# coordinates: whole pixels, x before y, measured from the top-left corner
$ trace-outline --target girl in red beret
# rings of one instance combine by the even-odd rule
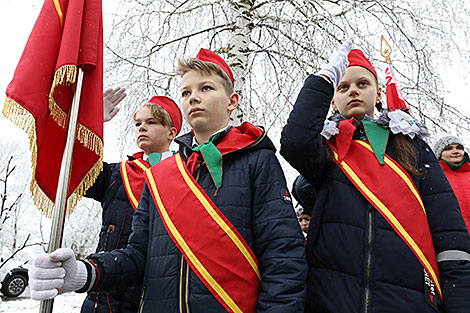
[[[312,214],[306,246],[309,267],[307,289],[306,312],[330,312],[334,313],[355,312],[470,312],[470,240],[455,197],[431,149],[422,139],[425,130],[406,112],[401,110],[381,110],[381,92],[376,71],[360,49],[352,49],[352,37],[334,54],[329,64],[318,73],[307,78],[282,133],[281,154],[318,190]],[[335,114],[326,119],[331,106]]]

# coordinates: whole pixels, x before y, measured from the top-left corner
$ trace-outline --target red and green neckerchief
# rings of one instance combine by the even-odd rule
[[[258,142],[264,137],[265,133],[262,129],[244,121],[240,126],[231,128],[226,134],[222,133],[214,135],[209,141],[192,149],[193,151],[187,162],[187,167],[191,174],[193,174],[199,165],[199,157],[201,156],[206,165],[217,190],[222,186],[223,167],[222,160],[224,155],[245,148]],[[214,142],[218,141],[219,136],[223,136],[219,143],[214,144]]]

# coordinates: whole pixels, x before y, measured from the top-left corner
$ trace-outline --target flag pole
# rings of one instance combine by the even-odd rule
[[[73,149],[74,147],[80,99],[84,73],[82,68],[78,67],[78,75],[76,88],[71,106],[66,143],[62,159],[54,208],[53,211],[51,231],[49,240],[48,253],[50,253],[61,247],[62,242],[65,214],[67,207],[67,193],[71,169]],[[39,313],[52,313],[53,299],[40,301]]]

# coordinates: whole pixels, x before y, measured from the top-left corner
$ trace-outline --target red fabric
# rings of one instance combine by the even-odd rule
[[[336,159],[336,163],[361,193],[378,211],[415,254],[418,260],[430,275],[435,285],[440,286],[439,275],[432,239],[427,221],[426,214],[422,205],[403,178],[396,173],[387,163],[383,166],[378,163],[374,154],[372,148],[368,149],[358,142],[354,140],[350,145],[349,150],[342,163]],[[393,221],[387,214],[386,210],[379,205],[379,201],[385,206],[397,221],[404,231],[408,233],[424,256],[430,266],[426,266],[424,261],[413,247],[411,243]],[[419,194],[408,173],[395,161],[387,156],[389,161],[393,163],[408,180],[412,184],[412,188]],[[337,146],[331,141],[327,141],[331,148],[338,154]],[[367,193],[366,188],[379,200],[378,202]],[[355,173],[355,177],[346,168],[345,164]],[[442,299],[441,290],[439,286],[438,292]],[[393,186],[393,192],[390,192],[390,186]],[[432,273],[434,273],[437,280],[433,278]]]
[[[378,77],[376,72],[374,68],[368,59],[367,59],[362,51],[358,49],[352,49],[348,55],[349,66],[360,66],[365,68],[372,72],[376,78]]]
[[[348,152],[351,144],[353,135],[355,130],[356,130],[356,126],[354,120],[350,119],[351,120],[342,120],[338,125],[339,133],[334,137],[336,144],[338,152],[338,158],[340,162],[342,161]]]
[[[243,122],[240,126],[232,127],[228,133],[224,135],[223,139],[216,145],[222,156],[227,153],[235,151],[246,147],[254,143],[258,140],[261,139],[264,131],[260,128],[255,126],[248,122]],[[193,152],[186,162],[186,167],[191,174],[191,175],[196,171],[198,165],[198,161],[200,154]]]
[[[397,87],[392,65],[389,63],[385,71],[386,77],[386,90],[387,106],[390,111],[398,110],[406,110],[408,109],[400,90]]]
[[[468,229],[470,234],[470,164],[468,161],[464,164],[458,169],[454,172],[444,161],[440,161],[441,166],[458,200],[463,218]]]
[[[78,187],[82,186],[81,194],[91,185],[97,173],[83,185],[83,181],[93,167],[101,166],[103,127],[102,40],[102,18],[101,1],[87,0],[57,0],[60,9],[54,5],[54,1],[45,1],[42,9],[25,47],[23,54],[17,66],[13,79],[6,90],[7,102],[12,100],[31,113],[34,118],[34,124],[26,125],[31,127],[35,124],[34,134],[29,134],[32,139],[36,138],[37,156],[33,155],[33,160],[37,159],[34,178],[40,188],[50,200],[55,201],[61,161],[66,139],[67,117],[71,106],[75,84],[59,83],[53,91],[54,75],[63,66],[81,66],[84,70],[84,76],[78,120],[76,140],[74,147],[72,168],[67,196],[71,195]],[[51,102],[58,104],[51,111]],[[59,13],[63,14],[62,20]]]
[[[182,117],[181,112],[179,108],[175,102],[169,98],[164,96],[156,96],[151,98],[148,102],[151,103],[158,105],[164,109],[169,114],[172,121],[178,133],[180,132],[182,125]]]
[[[236,229],[217,207],[208,195],[184,167],[182,172],[178,169],[176,158],[182,159],[178,154],[154,166],[147,172],[146,181],[160,215],[169,235],[195,273],[228,312],[234,312],[217,291],[213,284],[200,272],[203,266],[219,285],[237,305],[241,312],[256,312],[257,301],[260,289],[260,280],[254,269],[240,249],[201,203],[201,199],[192,191],[182,175],[185,171],[192,185],[196,187],[202,196],[238,239],[258,268],[258,262],[255,255],[243,238]],[[177,235],[181,236],[188,249],[184,249]],[[176,233],[169,227],[170,223],[177,229]],[[188,250],[192,250],[192,254],[187,254]],[[195,257],[199,262],[193,262]],[[161,206],[157,199],[161,199]],[[166,179],[158,179],[162,176]],[[188,208],[182,211],[181,208]],[[188,210],[192,214],[187,214]]]
[[[230,79],[232,83],[232,87],[234,84],[234,77],[232,72],[230,68],[226,62],[218,55],[210,50],[201,48],[199,52],[196,57],[198,59],[204,62],[208,62],[213,63],[217,65],[227,74]]]
[[[129,200],[135,211],[140,200],[144,185],[145,179],[145,172],[143,168],[136,163],[138,162],[143,165],[147,169],[151,167],[149,163],[143,160],[144,152],[138,152],[132,156],[136,159],[131,161],[129,160],[121,162],[120,167],[121,176],[123,180],[124,184],[123,184],[129,199]],[[125,175],[123,172],[123,165],[125,168]],[[136,202],[133,201],[131,193],[136,201]]]

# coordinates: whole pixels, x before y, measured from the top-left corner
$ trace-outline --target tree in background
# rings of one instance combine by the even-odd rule
[[[356,42],[366,53],[377,68],[384,84],[385,61],[380,56],[380,35],[384,35],[393,47],[394,51],[392,56],[399,86],[413,114],[425,123],[432,130],[445,129],[470,134],[469,117],[464,115],[451,104],[444,102],[443,79],[460,79],[440,77],[436,67],[457,62],[467,67],[468,50],[463,50],[459,38],[464,38],[470,29],[466,24],[457,22],[467,18],[470,12],[470,5],[447,0],[436,2],[425,1],[365,0],[272,0],[260,1],[238,0],[202,1],[188,0],[143,0],[139,1],[121,0],[105,39],[106,83],[123,85],[129,90],[132,103],[123,107],[123,112],[117,120],[121,124],[123,117],[128,127],[122,130],[122,135],[132,134],[129,118],[139,104],[138,100],[155,94],[168,95],[178,101],[179,95],[174,70],[177,57],[195,56],[200,47],[209,48],[223,55],[229,62],[234,72],[237,91],[242,95],[240,110],[234,116],[234,125],[244,119],[266,126],[272,137],[277,137],[291,109],[297,93],[308,73],[314,73],[327,63],[328,58],[338,45],[351,35],[356,35]],[[131,141],[125,138],[121,143],[121,150],[125,152]]]

